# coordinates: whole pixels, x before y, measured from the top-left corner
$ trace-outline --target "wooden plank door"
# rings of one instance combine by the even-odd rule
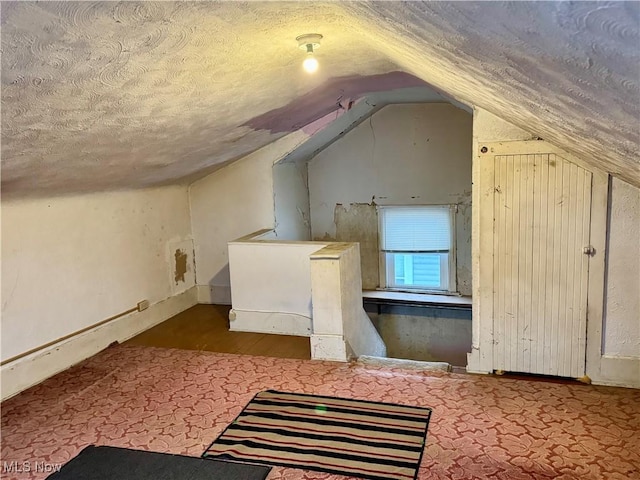
[[[553,375],[577,378],[585,374],[586,332],[591,206],[592,173],[553,153],[539,154],[495,155],[494,160],[494,241],[493,271],[494,279],[493,300],[494,368],[498,370]]]

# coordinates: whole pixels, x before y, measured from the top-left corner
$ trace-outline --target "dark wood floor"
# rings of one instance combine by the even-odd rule
[[[310,359],[310,342],[308,337],[292,336],[229,331],[228,313],[231,307],[222,305],[207,305],[199,304],[140,334],[125,342],[125,344],[194,350],[236,354],[243,354],[283,358]],[[576,380],[558,377],[549,377],[512,373],[507,373],[501,378],[559,383],[578,383]],[[453,373],[466,373],[465,367],[453,367]]]
[[[197,305],[128,340],[125,344],[208,351],[224,353],[244,354],[285,358],[310,359],[310,343],[308,337],[304,337],[229,331],[228,315],[230,307],[221,305]]]

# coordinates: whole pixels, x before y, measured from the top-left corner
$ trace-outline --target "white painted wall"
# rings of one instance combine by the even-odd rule
[[[480,142],[516,141],[521,140],[529,140],[534,138],[534,135],[508,122],[485,110],[478,108],[474,108],[473,119],[473,135],[474,147]],[[476,149],[473,150],[475,155]]]
[[[186,187],[167,187],[147,190],[2,202],[2,360],[8,359],[92,325],[136,306],[139,301],[146,299],[153,305],[193,287],[193,252],[189,249],[191,228]],[[131,335],[151,325],[152,319],[146,320],[136,327],[136,314],[128,317],[131,328],[119,330],[113,339],[108,332],[98,342],[103,347],[116,340],[124,340],[117,335]],[[185,280],[175,284],[174,257],[176,245],[187,253]],[[59,361],[58,370],[71,366],[63,356]]]
[[[312,359],[346,361],[350,358],[365,355],[382,357],[386,356],[386,346],[363,308],[362,299],[362,286],[360,268],[359,247],[358,243],[331,243],[311,255],[311,282],[313,302],[313,334],[310,339]]]
[[[229,243],[229,253],[233,307],[229,314],[231,330],[306,336],[311,336],[311,353],[313,359],[346,361],[349,355],[370,355],[385,356],[386,350],[383,341],[363,309],[360,269],[359,247],[357,243],[289,242],[277,240],[259,240],[265,237],[263,230]]]
[[[309,193],[307,183],[307,162],[296,162],[278,163],[273,166],[274,203],[275,223],[275,232],[278,239],[285,240],[305,241],[311,239]]]
[[[386,357],[387,353],[386,346],[380,335],[363,308],[361,275],[359,269],[360,261],[358,244],[353,244],[342,252],[340,256],[340,287],[342,300],[343,322],[345,341],[355,357],[363,356]]]
[[[228,244],[232,292],[232,303],[233,307],[230,324],[231,330],[310,336],[312,329],[312,300],[310,262],[309,255],[327,245],[320,242],[285,242],[269,240],[257,241],[244,239]]]
[[[274,197],[272,165],[309,137],[301,131],[289,135],[190,185],[189,194],[197,270],[198,301],[202,303],[231,303],[228,251],[227,243],[257,230],[274,227]]]
[[[640,189],[614,178],[612,182],[610,226],[609,236],[607,280],[604,338],[604,354],[610,356],[640,358]]]
[[[457,233],[458,289],[464,294],[471,295],[471,160],[472,116],[448,103],[388,105],[309,161],[309,182],[312,238],[317,239],[334,238],[336,234],[334,215],[336,204],[369,203],[373,201],[379,205],[428,204],[462,204],[458,217]],[[340,238],[346,241],[354,241],[347,238]]]
[[[2,201],[2,356],[3,360],[83,328],[135,306],[138,301],[145,299],[155,303],[192,286],[186,283],[177,289],[171,287],[172,266],[169,247],[173,242],[188,239],[191,233],[186,187],[172,187],[159,189],[30,200]]]

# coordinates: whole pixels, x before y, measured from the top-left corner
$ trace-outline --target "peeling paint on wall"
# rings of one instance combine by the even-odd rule
[[[458,292],[464,295],[471,295],[472,291],[472,279],[471,266],[468,260],[471,258],[471,236],[472,224],[471,226],[472,210],[471,198],[472,192],[470,188],[461,194],[453,194],[455,204],[457,205],[458,211],[456,218],[456,283]]]
[[[378,223],[373,202],[378,205],[432,205],[455,204],[459,206],[456,222],[457,289],[463,295],[471,295],[471,159],[472,117],[462,110],[445,103],[390,105],[375,113],[369,122],[361,124],[309,161],[309,182],[312,234],[315,239],[338,239],[342,241],[359,241],[361,245],[363,288],[376,288],[379,284],[379,254],[377,250]],[[367,224],[361,217],[368,208],[372,217]]]
[[[195,285],[194,242],[189,239],[187,240],[178,240],[172,241],[167,244],[167,255],[166,259],[168,272],[173,296],[187,290]]]
[[[339,109],[344,109],[342,102],[347,98],[351,103],[367,93],[378,92],[400,88],[428,86],[425,82],[405,72],[396,71],[383,74],[365,76],[357,75],[351,75],[330,79],[320,86],[312,90],[303,96],[293,100],[285,106],[266,112],[247,121],[244,125],[256,130],[268,130],[272,133],[293,132]]]
[[[185,276],[187,272],[187,253],[186,253],[179,249],[176,249],[174,256],[175,260],[174,275],[174,280],[177,285],[180,282],[185,282]]]
[[[378,218],[376,205],[372,200],[372,203],[353,203],[346,207],[340,204],[336,205],[334,211],[334,220],[336,227],[336,241],[345,242],[356,242],[360,243],[362,282],[363,289],[374,289],[379,286],[378,235]]]

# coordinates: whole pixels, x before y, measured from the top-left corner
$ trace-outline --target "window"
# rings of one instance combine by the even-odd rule
[[[455,258],[454,243],[456,205],[440,205],[436,206],[409,206],[379,207],[381,262],[381,280],[385,288],[452,292],[456,291],[455,278]]]

